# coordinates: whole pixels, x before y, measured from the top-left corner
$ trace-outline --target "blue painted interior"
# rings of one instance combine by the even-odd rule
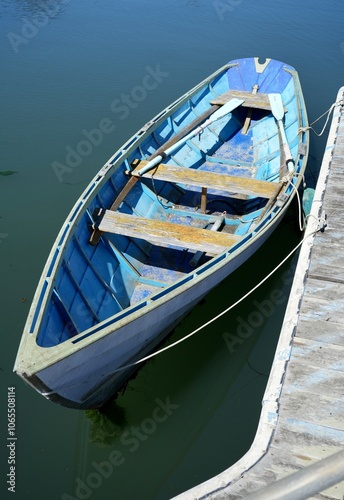
[[[254,84],[259,84],[259,93],[280,92],[288,111],[285,118],[285,129],[295,159],[297,155],[298,143],[298,108],[291,74],[285,70],[293,68],[273,60],[262,74],[257,73],[252,59],[242,59],[200,89],[187,101],[166,118],[142,141],[137,143],[127,160],[122,162],[91,201],[85,199],[87,205],[72,237],[67,244],[56,276],[52,295],[39,331],[38,344],[45,347],[56,345],[145,300],[167,294],[171,286],[179,286],[178,281],[192,271],[197,272],[189,265],[194,252],[181,248],[156,246],[146,241],[113,234],[104,234],[96,247],[88,243],[93,210],[98,207],[109,208],[128,180],[125,172],[133,159],[147,159],[168,139],[209,108],[211,99],[231,89],[240,89],[251,91]],[[271,113],[263,110],[253,110],[248,134],[242,134],[242,126],[247,114],[247,109],[242,107],[208,127],[200,136],[189,141],[163,162],[168,164],[250,178],[278,181],[280,165],[280,148],[276,123]],[[209,218],[200,212],[200,189],[182,184],[176,185],[166,182],[141,179],[129,193],[119,210],[125,213],[200,227],[210,228]],[[208,213],[215,216],[227,211],[225,230],[242,236],[247,235],[251,225],[250,221],[261,213],[266,201],[256,197],[238,198],[225,193],[208,190]],[[204,256],[201,264],[208,261],[211,266],[210,257]],[[76,210],[72,216],[76,217],[80,210]]]

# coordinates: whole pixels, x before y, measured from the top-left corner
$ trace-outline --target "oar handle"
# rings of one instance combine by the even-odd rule
[[[293,171],[295,166],[295,163],[293,158],[291,155],[290,149],[289,147],[285,145],[284,148],[284,153],[285,157],[286,165],[289,171]]]
[[[283,148],[285,159],[286,164],[288,169],[290,172],[294,170],[295,164],[286,136],[284,128],[282,122],[279,122],[280,126],[281,135],[282,135],[283,144]]]
[[[287,138],[282,120],[284,115],[284,108],[281,94],[272,93],[268,94],[271,107],[272,113],[276,120],[278,125],[282,140],[284,154],[287,167],[290,172],[293,172],[295,164],[292,156]]]
[[[153,168],[162,161],[165,155],[164,156],[160,155],[159,155],[150,161],[143,167],[139,170],[137,172],[138,176],[141,176],[148,171]]]

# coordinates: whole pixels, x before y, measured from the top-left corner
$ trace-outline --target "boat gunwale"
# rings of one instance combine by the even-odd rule
[[[147,137],[180,106],[187,102],[200,90],[221,74],[239,63],[228,63],[217,70],[159,113],[127,141],[105,164],[91,181],[74,205],[62,226],[52,247],[45,265],[35,292],[17,354],[14,371],[27,378],[76,352],[124,327],[142,315],[163,304],[178,293],[196,285],[215,271],[227,264],[269,230],[273,223],[277,223],[283,218],[294,196],[289,196],[285,204],[281,207],[275,207],[265,215],[254,230],[243,237],[241,241],[212,258],[210,262],[204,264],[164,289],[163,294],[160,289],[156,294],[161,296],[154,300],[155,294],[121,311],[71,338],[51,347],[44,347],[37,344],[37,338],[42,319],[48,305],[54,286],[54,280],[50,277],[55,276],[63,262],[64,251],[75,233],[78,221],[86,214],[88,208],[87,203],[91,203],[95,196],[106,183],[116,170],[132,153],[141,142]],[[297,71],[283,68],[292,75],[300,122],[305,126],[309,125],[302,91]],[[301,163],[300,171],[294,185],[298,189],[307,163],[309,142],[309,131],[299,135],[299,144],[306,144],[306,151],[301,155],[299,151],[294,165]],[[43,352],[48,353],[41,357],[36,357],[30,371],[21,371],[21,365],[28,365],[33,352]],[[29,342],[31,349],[26,349]],[[32,330],[33,321],[35,325]]]
[[[281,221],[292,200],[290,196],[288,201],[281,209],[275,208],[275,213],[273,218],[274,211],[269,212],[266,217],[262,220],[257,228],[232,247],[237,247],[233,253],[228,248],[209,261],[163,290],[159,290],[156,295],[161,295],[156,300],[154,295],[121,311],[86,330],[63,342],[50,347],[39,346],[36,341],[38,332],[38,327],[32,334],[27,333],[25,339],[31,342],[31,350],[27,354],[28,359],[32,358],[32,352],[45,352],[44,359],[39,359],[40,363],[36,357],[31,372],[27,368],[25,371],[19,370],[19,363],[15,365],[14,371],[21,373],[27,378],[38,372],[43,370],[82,349],[123,328],[143,315],[147,314],[156,308],[160,307],[178,294],[195,286],[235,258],[240,253],[250,246],[266,232],[270,229],[271,224],[275,222],[276,216]],[[48,298],[44,307],[48,306]],[[270,219],[269,223],[265,219]]]

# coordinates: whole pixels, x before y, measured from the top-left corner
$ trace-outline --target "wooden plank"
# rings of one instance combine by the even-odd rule
[[[177,246],[194,250],[216,254],[240,241],[240,236],[224,233],[220,233],[188,226],[181,225],[174,223],[140,217],[106,210],[97,227],[101,232],[108,232],[146,240],[162,246],[171,245]]]
[[[331,389],[330,393],[331,398],[341,400],[344,408],[343,390],[344,376],[344,372],[334,369],[322,368],[318,366],[308,365],[304,363],[300,363],[300,359],[292,359],[289,363],[286,377],[284,382],[283,397],[288,393],[293,394],[296,392],[306,392],[316,400],[321,396],[329,396],[329,386]],[[308,411],[301,397],[299,401],[300,407],[303,406],[305,411]],[[283,403],[280,407],[283,408]]]
[[[285,451],[289,450],[296,455],[305,455],[319,460],[339,451],[344,444],[344,431],[294,419],[281,419],[282,425],[277,426],[272,445],[275,448],[279,448]]]
[[[165,164],[160,164],[150,171],[146,172],[142,177],[150,178],[154,177],[154,180],[161,180],[176,183],[195,186],[222,191],[226,191],[230,193],[258,196],[264,198],[271,198],[281,187],[281,183],[274,183],[266,181],[236,176],[231,176],[217,173]],[[146,164],[146,161],[140,161],[140,168]],[[131,173],[134,176],[138,175],[135,170]]]
[[[332,243],[330,252],[328,251],[328,247],[321,246],[320,242],[314,246],[312,250],[312,258],[311,265],[312,263],[310,274],[318,277],[322,277],[325,279],[334,281],[344,283],[344,271],[343,262],[342,245],[337,243]],[[321,233],[321,235],[327,233],[325,228],[325,233]]]
[[[332,157],[331,165],[331,169],[330,178],[331,180],[332,175],[337,174],[343,174],[344,170],[344,161],[343,163],[344,157],[344,153],[343,151],[343,155],[336,155],[336,149],[335,152]]]
[[[337,370],[344,372],[344,346],[335,345],[313,340],[296,337],[294,339],[292,351],[293,360],[298,361],[302,364],[309,364],[321,368]]]
[[[343,157],[344,153],[344,144],[342,143],[343,139],[342,140],[343,136],[340,137],[340,142],[337,143],[335,148],[334,155],[336,157]]]
[[[335,345],[344,346],[344,341],[343,328],[342,324],[335,323],[331,322],[329,326],[329,322],[325,320],[314,320],[304,319],[301,315],[298,325],[297,334],[296,332],[295,338],[301,337],[316,341],[329,343]]]
[[[308,296],[309,300],[317,300],[316,308],[320,307],[328,309],[329,307],[331,312],[343,312],[344,298],[344,284],[338,284],[338,282],[333,282],[313,277],[315,276],[311,268],[307,281],[305,291],[305,295]]]
[[[307,391],[300,391],[286,392],[286,387],[283,388],[283,403],[280,408],[280,419],[295,419],[303,422],[307,422],[329,428],[344,431],[344,421],[343,417],[344,409],[344,402],[342,396],[337,400],[333,395],[327,396],[323,394],[317,394]]]
[[[253,94],[252,92],[239,90],[230,90],[211,100],[210,104],[223,105],[231,99],[234,98],[244,99],[245,101],[242,105],[243,107],[256,108],[268,110],[272,110],[269,101],[268,94],[259,93]]]
[[[204,112],[193,120],[191,123],[182,129],[168,140],[153,153],[149,158],[150,161],[187,135],[190,131],[194,129],[207,119],[209,116],[219,109],[220,105],[214,104]],[[136,177],[131,177],[129,180],[119,193],[116,198],[113,202],[110,208],[111,210],[116,211],[122,203],[128,194],[135,185],[139,179]],[[94,246],[98,243],[102,233],[98,230],[94,230],[90,238],[89,243]]]

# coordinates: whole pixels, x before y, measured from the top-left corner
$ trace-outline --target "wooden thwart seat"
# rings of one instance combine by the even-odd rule
[[[253,94],[252,92],[239,90],[230,90],[211,100],[210,103],[214,105],[223,105],[233,98],[245,99],[242,105],[243,107],[256,108],[268,110],[271,110],[268,94],[259,93]]]
[[[230,90],[226,92],[211,100],[210,101],[211,104],[220,106],[225,104],[233,98],[244,99],[244,101],[241,105],[242,107],[262,109],[264,110],[271,111],[271,107],[268,94],[260,93],[253,93],[248,91],[236,90]],[[287,112],[286,108],[283,109]]]
[[[280,187],[280,185],[276,183],[248,178],[227,175],[207,171],[175,166],[166,164],[160,164],[141,176],[149,178],[154,177],[155,180],[159,180],[217,190],[232,193],[250,195],[266,198],[271,198]],[[147,162],[141,161],[138,168],[142,168]],[[130,175],[137,176],[138,174],[133,170]]]
[[[187,226],[174,223],[140,217],[107,210],[102,210],[96,218],[99,218],[95,226],[99,231],[113,233],[146,240],[161,246],[172,245],[208,253],[215,254],[222,252],[225,248],[229,247],[240,241],[240,236]]]

